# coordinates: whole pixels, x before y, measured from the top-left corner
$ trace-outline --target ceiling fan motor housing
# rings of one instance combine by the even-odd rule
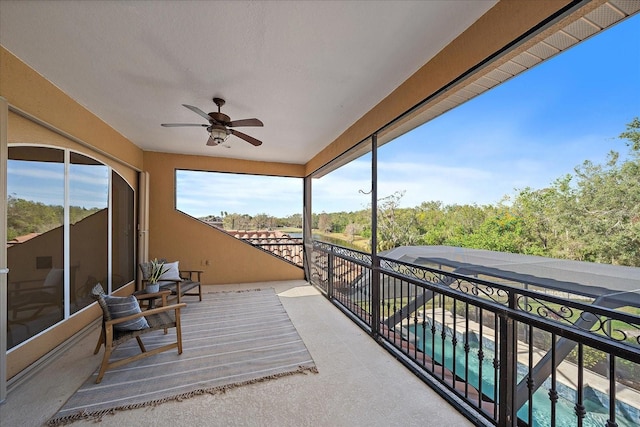
[[[214,121],[224,125],[227,126],[230,121],[230,117],[227,115],[223,113],[217,112],[210,112],[209,115]]]

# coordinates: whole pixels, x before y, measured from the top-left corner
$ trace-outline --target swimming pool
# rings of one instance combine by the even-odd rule
[[[458,344],[456,351],[455,371],[457,376],[464,379],[478,390],[480,385],[479,377],[480,367],[478,356],[479,344],[478,340],[470,339],[469,344],[470,348],[468,356],[468,378],[465,378],[465,367],[464,336],[457,331]],[[583,399],[587,414],[583,420],[583,427],[604,427],[609,417],[608,396],[586,386],[583,389]],[[576,427],[578,423],[575,411],[576,390],[567,385],[557,381],[556,386],[559,398],[556,404],[556,427]],[[436,339],[432,339],[430,324],[424,331],[421,325],[409,327],[409,333],[415,334],[418,348],[437,362],[442,364],[443,342],[441,338],[442,326],[436,322]],[[533,395],[533,402],[532,421],[528,424],[533,427],[551,427],[551,402],[548,395],[551,384],[549,378]],[[495,371],[493,366],[495,355],[495,346],[493,341],[484,338],[482,348],[484,355],[482,363],[482,393],[494,400]],[[619,427],[637,427],[640,423],[640,410],[618,402],[616,409],[616,421]],[[445,367],[453,372],[453,346],[451,340],[452,331],[449,329],[444,343]],[[523,422],[528,422],[528,402],[518,412],[518,416]],[[527,375],[527,366],[518,364],[517,380],[519,381]]]

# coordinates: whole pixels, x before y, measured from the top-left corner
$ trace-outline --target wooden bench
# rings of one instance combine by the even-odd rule
[[[204,271],[194,270],[179,270],[179,274],[174,273],[173,275],[174,279],[163,277],[159,280],[160,286],[160,290],[167,290],[171,291],[171,295],[177,297],[177,302],[181,304],[183,296],[198,296],[200,302],[202,300],[201,275]],[[142,275],[142,282],[146,284],[151,273],[151,262],[144,262],[139,264]],[[166,259],[160,259],[161,262],[166,263]],[[177,269],[178,262],[176,262],[174,267]],[[177,279],[178,275],[181,279]]]
[[[181,281],[175,281],[170,284],[165,284],[160,286],[161,291],[162,289],[171,291],[171,294],[177,296],[177,302],[180,304],[183,296],[198,296],[200,301],[202,301],[201,277],[202,271],[194,270],[180,270]]]

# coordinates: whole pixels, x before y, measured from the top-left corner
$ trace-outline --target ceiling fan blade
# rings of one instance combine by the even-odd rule
[[[255,146],[259,146],[263,143],[261,141],[243,133],[235,130],[233,129],[229,129],[229,132],[234,135],[246,141]]]
[[[163,123],[165,124],[161,124],[161,126],[166,127],[177,127],[192,126],[203,127],[207,127],[210,125],[208,124],[190,124],[184,123],[186,124],[180,123]]]
[[[218,144],[210,135],[206,144],[208,146],[214,146],[218,145]]]
[[[187,108],[206,119],[210,122],[211,118],[208,114],[204,112],[200,109],[194,106],[189,105],[185,104],[182,104],[183,106]]]
[[[253,118],[250,119],[245,119],[232,121],[227,124],[228,127],[255,126],[260,127],[264,126],[262,122],[259,119]]]

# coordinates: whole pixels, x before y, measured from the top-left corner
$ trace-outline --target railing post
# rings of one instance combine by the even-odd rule
[[[378,256],[372,256],[371,277],[371,290],[372,288],[371,297],[371,332],[373,339],[377,338],[379,334],[381,317],[380,312],[381,303],[380,298],[380,264]]]
[[[327,272],[327,296],[330,300],[333,299],[334,265],[334,247],[332,244],[328,253]]]
[[[516,321],[506,314],[499,314],[499,352],[500,358],[499,362],[500,376],[499,398],[498,426],[505,427],[513,427],[517,426],[516,388],[517,358],[517,325]],[[515,308],[515,296],[514,292],[509,292],[509,308]]]

